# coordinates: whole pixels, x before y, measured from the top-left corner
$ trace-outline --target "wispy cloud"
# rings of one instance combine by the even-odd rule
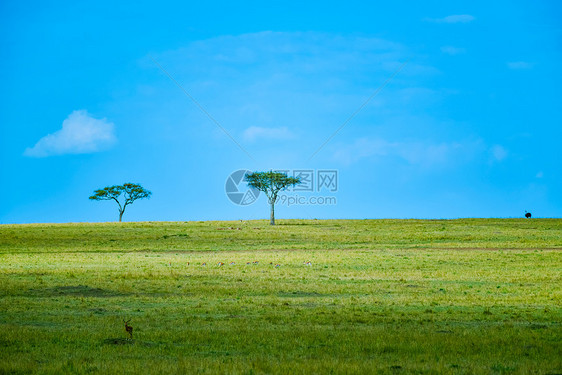
[[[460,23],[467,23],[471,22],[476,19],[475,18],[474,16],[468,14],[465,14],[461,15],[453,15],[447,16],[443,18],[427,18],[424,20],[428,22],[441,23],[451,24]]]
[[[405,47],[398,43],[374,37],[346,36],[335,34],[312,32],[280,32],[265,31],[234,36],[221,36],[191,43],[184,47],[154,55],[157,61],[161,61],[177,75],[184,76],[191,80],[196,77],[206,76],[205,81],[214,83],[226,77],[231,77],[232,73],[248,75],[259,81],[270,80],[277,84],[276,80],[303,79],[310,75],[314,76],[346,72],[353,72],[357,69],[368,70],[382,70],[383,76],[397,68],[405,54]]]
[[[508,152],[507,151],[503,146],[499,145],[496,145],[492,146],[490,151],[494,161],[502,161],[508,156]]]
[[[271,128],[252,126],[244,130],[243,137],[247,142],[254,142],[260,140],[285,140],[292,139],[296,136],[286,127]]]
[[[467,51],[463,48],[456,47],[450,46],[444,46],[442,47],[441,48],[441,52],[442,52],[449,55],[456,55],[463,54]]]
[[[507,65],[509,69],[517,70],[530,69],[532,68],[534,64],[529,62],[522,61],[519,61],[515,62],[508,62]]]
[[[437,165],[445,165],[459,159],[468,157],[475,152],[479,145],[479,142],[443,142],[439,143],[427,141],[401,141],[393,142],[379,138],[375,139],[365,138],[361,138],[350,144],[341,146],[334,154],[334,159],[339,162],[348,165],[365,158],[397,158],[402,160],[409,164],[425,167],[429,167]]]
[[[24,155],[31,157],[45,157],[55,155],[91,153],[101,151],[110,147],[117,142],[114,132],[114,124],[104,119],[95,119],[85,110],[75,110],[63,121],[61,129],[40,139],[34,146],[25,150]]]
[[[390,76],[412,55],[404,45],[375,37],[313,32],[277,32],[265,31],[234,36],[222,36],[190,43],[182,48],[155,54],[155,58],[215,117],[232,133],[240,135],[240,140],[248,143],[270,139],[290,139],[294,137],[298,142],[308,142],[303,152],[311,153]],[[433,68],[412,61],[401,74],[401,78],[434,74]],[[384,97],[390,98],[394,89],[407,84],[395,81],[384,90]],[[362,111],[362,115],[381,104],[375,99]],[[357,117],[352,124],[359,126],[366,117]],[[396,106],[397,111],[403,112],[403,107]],[[298,128],[299,139],[294,135]],[[289,128],[281,126],[288,123]]]

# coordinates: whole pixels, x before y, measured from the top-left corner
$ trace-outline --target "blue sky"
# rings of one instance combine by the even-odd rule
[[[96,188],[128,182],[140,183],[154,194],[150,200],[136,202],[125,211],[124,221],[258,219],[269,217],[265,197],[248,206],[233,205],[225,193],[226,179],[235,170],[338,170],[338,191],[304,192],[302,198],[335,196],[336,204],[277,205],[277,218],[412,218],[521,217],[527,209],[537,217],[561,217],[562,189],[560,146],[562,118],[561,94],[562,3],[555,1],[426,1],[366,2],[360,1],[180,2],[27,2],[5,1],[0,4],[0,96],[0,223],[115,221],[118,215],[115,203],[87,200]]]

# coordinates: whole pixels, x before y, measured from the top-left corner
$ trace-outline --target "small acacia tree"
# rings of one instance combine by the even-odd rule
[[[126,183],[122,185],[116,185],[99,189],[94,191],[94,195],[90,196],[89,199],[94,200],[113,200],[117,202],[119,211],[119,222],[121,222],[123,214],[127,206],[133,203],[134,201],[139,199],[150,198],[152,193],[141,186],[142,185],[131,183]],[[123,203],[120,202],[119,198],[123,193],[124,199]]]
[[[270,211],[270,225],[275,225],[274,208],[279,192],[286,189],[287,187],[296,185],[301,183],[300,178],[288,177],[285,173],[269,171],[270,172],[255,172],[245,175],[245,180],[249,186],[257,189],[265,193],[271,208]]]

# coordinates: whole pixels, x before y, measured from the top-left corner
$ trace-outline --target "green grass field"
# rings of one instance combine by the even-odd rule
[[[426,373],[431,374],[562,374],[562,219],[462,219],[456,220],[282,220],[273,228],[264,221],[143,223],[0,225],[0,373],[80,373],[121,374],[125,373],[278,374]],[[130,319],[134,330],[133,340],[128,339],[122,319]]]

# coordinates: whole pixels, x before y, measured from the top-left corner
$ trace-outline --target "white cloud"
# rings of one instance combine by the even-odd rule
[[[461,48],[450,46],[443,46],[442,48],[441,46],[441,51],[446,54],[452,55],[456,55],[465,53],[467,51],[463,48]]]
[[[526,69],[530,69],[532,68],[534,64],[532,63],[522,61],[518,61],[516,62],[508,62],[507,65],[509,69],[518,70]]]
[[[467,23],[472,21],[476,18],[471,15],[465,14],[461,15],[452,15],[437,19],[428,18],[424,19],[429,22],[440,23],[446,23],[450,24],[459,23]]]
[[[285,140],[292,139],[296,136],[286,127],[270,128],[251,126],[244,131],[243,136],[245,140],[249,142],[253,142],[259,140]]]
[[[95,119],[85,110],[75,110],[62,122],[62,128],[54,133],[46,135],[42,138],[32,147],[25,150],[24,155],[31,157],[45,157],[55,155],[72,154],[91,153],[100,151],[106,149],[116,143],[116,138],[114,134],[114,124],[104,119]]]
[[[505,159],[507,157],[508,153],[506,149],[503,146],[499,145],[494,145],[493,147],[492,145],[491,151],[493,158],[497,161],[501,161]]]

